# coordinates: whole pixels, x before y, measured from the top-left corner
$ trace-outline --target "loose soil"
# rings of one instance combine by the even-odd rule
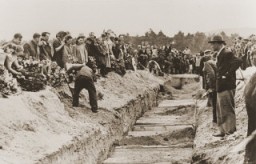
[[[105,164],[149,163],[191,163],[192,157],[192,153],[193,141],[195,134],[194,124],[195,124],[194,116],[195,108],[195,101],[192,100],[192,95],[196,93],[195,88],[199,88],[199,84],[197,83],[190,86],[184,84],[173,94],[174,89],[171,82],[167,81],[164,86],[165,92],[159,96],[159,106],[155,107],[151,110],[146,112],[142,117],[138,119],[132,131],[129,131],[127,136],[122,139],[115,147],[110,154],[108,159],[103,162]],[[187,79],[183,81],[190,81],[194,83],[196,82],[192,79]],[[179,81],[176,76],[174,81]],[[184,99],[189,98],[191,99]]]
[[[199,107],[197,118],[198,118],[198,127],[196,132],[196,136],[194,142],[194,146],[193,163],[205,164],[206,163],[229,164],[243,164],[245,151],[244,152],[245,147],[240,145],[242,141],[246,138],[248,123],[248,119],[245,106],[243,93],[245,85],[252,75],[252,74],[256,72],[256,67],[249,67],[246,71],[242,71],[243,76],[242,78],[241,73],[238,69],[237,74],[237,79],[245,78],[245,81],[237,80],[236,95],[235,94],[236,110],[235,108],[236,116],[236,120],[237,130],[234,134],[227,136],[222,139],[218,138],[212,136],[213,133],[217,132],[217,127],[212,124],[212,109],[206,107],[206,101],[201,101],[198,103]]]
[[[105,152],[108,152],[108,147],[125,132],[141,113],[156,102],[155,98],[160,84],[163,84],[163,79],[159,79],[145,71],[137,71],[136,73],[132,72],[128,72],[122,77],[114,73],[109,73],[107,78],[102,78],[97,81],[96,86],[97,91],[103,95],[102,99],[98,101],[99,107],[99,114],[92,113],[88,101],[88,94],[85,89],[80,96],[80,106],[76,108],[71,107],[72,101],[71,94],[67,86],[63,86],[58,88],[52,88],[48,87],[40,92],[24,92],[18,96],[12,96],[8,99],[0,98],[0,115],[2,116],[0,122],[0,163],[22,163],[26,164],[35,163],[74,163],[71,161],[76,161],[76,163],[84,163],[84,159],[89,163],[97,163],[98,157],[104,158]],[[131,111],[133,106],[134,112]],[[81,154],[84,154],[82,158]]]

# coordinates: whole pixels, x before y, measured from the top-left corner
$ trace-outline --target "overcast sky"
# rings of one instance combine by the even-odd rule
[[[18,32],[22,33],[25,39],[30,39],[34,32],[50,31],[55,37],[56,32],[61,30],[70,31],[73,36],[83,32],[87,37],[89,32],[93,31],[98,35],[105,29],[111,29],[117,33],[128,33],[131,35],[139,35],[143,34],[150,28],[157,32],[161,30],[166,34],[171,36],[179,31],[189,32],[193,33],[197,31],[207,32],[218,29],[229,28],[256,28],[256,0],[0,0],[0,16],[1,20],[0,29],[0,39],[11,39],[14,33]]]

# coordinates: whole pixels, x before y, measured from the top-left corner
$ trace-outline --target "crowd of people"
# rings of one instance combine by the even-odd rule
[[[13,40],[3,45],[2,48],[7,54],[13,54],[12,56],[8,55],[8,61],[17,58],[19,64],[23,61],[27,61],[29,60],[43,65],[47,65],[49,69],[44,69],[44,73],[46,76],[51,72],[49,67],[50,63],[56,62],[60,68],[65,68],[65,63],[84,63],[90,67],[96,73],[104,77],[106,76],[108,72],[113,70],[121,75],[125,74],[126,70],[148,69],[151,71],[159,70],[160,74],[164,72],[169,74],[182,73],[196,73],[196,58],[192,55],[190,50],[187,48],[183,51],[179,51],[173,48],[171,43],[163,46],[151,45],[147,42],[143,42],[139,45],[135,46],[124,41],[124,36],[121,35],[117,36],[110,30],[106,31],[98,38],[91,32],[87,38],[82,34],[74,38],[69,32],[60,31],[56,35],[56,39],[50,43],[49,38],[51,34],[47,32],[43,32],[42,34],[36,33],[33,36],[32,40],[22,45],[22,35],[18,33],[14,35]],[[17,71],[18,67],[15,72],[11,67],[7,67],[13,74],[20,75]],[[11,49],[15,52],[8,52],[7,48]]]
[[[71,89],[73,96],[73,106],[78,106],[80,90],[84,88],[89,91],[90,102],[92,107],[92,111],[97,112],[96,90],[93,81],[100,77],[106,77],[109,72],[113,71],[123,76],[127,70],[148,70],[153,73],[161,76],[165,73],[184,73],[193,70],[189,67],[191,58],[190,51],[187,47],[182,53],[173,48],[171,44],[159,47],[149,45],[148,42],[142,42],[141,45],[135,46],[129,43],[125,43],[124,36],[122,35],[117,36],[113,31],[109,30],[97,38],[92,31],[87,38],[83,33],[74,38],[69,32],[61,31],[56,34],[56,37],[53,41],[49,40],[51,34],[49,32],[35,33],[30,41],[23,43],[22,38],[22,34],[16,33],[12,40],[1,45],[0,60],[0,92],[2,96],[7,96],[12,93],[16,93],[20,89],[28,91],[37,91],[42,89],[47,85],[55,87],[71,81],[75,81],[75,87]]]
[[[252,35],[248,38],[244,39],[241,37],[236,38],[232,47],[231,48],[236,55],[237,56],[241,58],[243,62],[242,61],[241,69],[245,70],[248,67],[252,66],[253,64],[252,60],[253,56],[252,54],[253,52],[256,48],[256,36],[254,35]]]
[[[65,76],[67,69],[67,65],[78,66],[76,65],[83,64],[89,67],[93,72],[93,79],[96,80],[100,77],[106,77],[109,72],[113,71],[123,76],[127,70],[147,70],[157,75],[161,76],[165,74],[173,74],[192,73],[201,75],[203,78],[203,88],[208,89],[210,85],[214,84],[211,78],[205,74],[212,64],[208,62],[211,59],[216,58],[217,54],[215,51],[207,50],[198,53],[192,54],[191,50],[187,47],[183,50],[178,50],[173,47],[172,43],[160,46],[156,45],[150,45],[147,41],[143,42],[139,45],[135,45],[126,42],[123,35],[117,36],[113,31],[109,30],[103,32],[100,37],[96,37],[92,31],[87,38],[83,33],[73,37],[69,32],[61,31],[56,34],[56,38],[53,41],[49,40],[51,34],[48,32],[34,33],[32,39],[24,44],[22,40],[22,34],[19,33],[15,34],[12,40],[1,45],[0,64],[0,85],[6,87],[1,87],[1,93],[4,95],[17,91],[19,83],[23,90],[34,91],[40,90],[47,84],[55,87],[67,81]],[[255,44],[253,39],[243,39],[239,37],[234,42],[234,46],[229,48],[235,55],[243,60],[242,70],[251,65],[251,54]]]
[[[214,51],[208,50],[193,54],[187,46],[184,50],[178,50],[173,47],[172,43],[160,46],[156,45],[150,45],[146,40],[139,45],[135,45],[126,42],[123,35],[117,36],[113,31],[109,30],[103,32],[100,37],[96,37],[92,31],[87,38],[82,33],[74,38],[69,32],[61,31],[56,34],[56,37],[53,41],[49,40],[51,34],[48,32],[34,33],[32,39],[24,44],[22,40],[22,34],[16,33],[11,41],[5,43],[0,47],[2,52],[0,57],[1,61],[0,66],[1,80],[0,85],[5,87],[1,87],[1,93],[9,94],[8,92],[17,90],[17,80],[21,84],[23,90],[36,91],[47,84],[53,86],[61,85],[65,80],[65,74],[66,64],[84,64],[93,70],[95,80],[99,77],[105,77],[110,71],[114,71],[122,76],[129,70],[145,69],[157,75],[170,74],[195,73],[203,76],[203,69],[205,61],[209,55],[214,55]],[[241,57],[243,61],[242,70],[251,65],[250,58],[250,54],[255,45],[252,39],[243,39],[240,37],[235,40],[232,50],[236,56]],[[204,89],[206,84],[204,79]]]
[[[151,45],[147,42],[143,42],[139,45],[134,45],[126,43],[123,35],[117,36],[113,31],[109,30],[97,38],[92,31],[87,38],[83,33],[74,38],[69,32],[61,31],[56,34],[56,38],[51,43],[49,39],[51,34],[49,32],[37,33],[34,34],[32,40],[23,44],[22,37],[20,33],[15,34],[12,40],[2,45],[0,50],[0,92],[3,96],[7,96],[11,92],[17,92],[19,83],[23,90],[36,91],[42,89],[47,84],[55,87],[64,83],[69,83],[75,80],[75,88],[70,88],[73,96],[73,106],[78,106],[79,102],[79,93],[83,88],[88,89],[91,108],[93,112],[97,112],[97,98],[94,83],[99,77],[106,77],[109,72],[113,71],[123,76],[127,70],[147,70],[157,75],[172,74],[193,73],[202,76],[203,87],[206,91],[205,95],[208,95],[208,106],[212,106],[212,121],[218,125],[219,132],[213,136],[220,137],[234,133],[236,129],[235,100],[234,99],[236,84],[236,70],[240,68],[243,69],[256,64],[256,38],[253,34],[249,39],[243,39],[239,37],[235,39],[232,47],[226,47],[222,36],[216,35],[209,42],[212,46],[212,50],[207,50],[193,54],[187,46],[183,51],[175,49],[171,43],[163,46]],[[255,121],[251,121],[249,135],[256,129]],[[249,118],[254,116],[250,116],[248,112]]]
[[[195,61],[191,54],[191,52],[187,47],[183,52],[177,50],[172,47],[172,44],[161,46],[151,45],[146,42],[142,42],[141,45],[133,45],[129,43],[126,43],[123,35],[117,36],[113,31],[109,30],[97,38],[92,31],[87,38],[84,34],[80,34],[76,37],[73,37],[69,32],[61,31],[56,34],[56,37],[53,41],[49,40],[51,34],[49,32],[35,33],[30,41],[23,43],[22,38],[22,34],[18,33],[15,34],[12,40],[1,45],[1,79],[1,85],[6,85],[8,89],[2,89],[1,93],[7,93],[9,91],[16,91],[17,89],[16,78],[22,86],[22,90],[26,90],[35,91],[43,87],[46,83],[52,86],[56,86],[59,85],[65,81],[64,76],[67,63],[72,64],[85,64],[94,71],[94,79],[101,77],[105,77],[110,71],[114,71],[122,76],[129,70],[146,69],[155,74],[160,75],[173,73],[179,73],[196,72],[193,68]]]

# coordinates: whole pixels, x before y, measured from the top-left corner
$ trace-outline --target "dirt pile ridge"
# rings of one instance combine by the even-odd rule
[[[234,134],[227,136],[224,140],[220,140],[220,138],[213,137],[212,134],[217,131],[217,127],[212,125],[212,109],[206,107],[206,101],[201,101],[199,104],[199,110],[197,118],[198,118],[198,126],[194,143],[194,152],[193,163],[213,163],[234,164],[234,163],[238,164],[242,164],[244,160],[244,156],[245,152],[244,149],[238,152],[233,152],[234,148],[245,139],[247,132],[248,123],[248,119],[245,107],[244,98],[243,93],[244,95],[244,89],[245,85],[250,78],[256,71],[256,67],[250,67],[246,69],[248,70],[243,71],[237,70],[237,78],[240,79],[243,77],[245,79],[244,81],[240,80],[237,80],[237,84],[235,100],[236,104],[236,118],[237,130]]]
[[[88,159],[88,163],[95,163],[95,159],[102,153],[99,146],[104,146],[108,147],[113,141],[119,137],[114,135],[117,133],[121,134],[129,128],[129,124],[145,110],[151,106],[156,102],[157,91],[154,89],[159,88],[159,84],[163,84],[163,79],[158,78],[145,71],[137,71],[136,73],[128,71],[124,78],[114,73],[109,73],[108,78],[102,78],[97,81],[96,86],[97,91],[103,94],[103,99],[99,101],[100,112],[96,114],[92,113],[88,101],[88,95],[86,89],[80,98],[80,107],[76,108],[72,108],[71,103],[71,95],[66,85],[59,88],[52,88],[48,87],[44,90],[39,92],[24,92],[18,96],[13,96],[7,99],[0,99],[0,113],[1,117],[0,124],[0,163],[38,163],[36,162],[49,163],[53,162],[62,163],[58,158],[58,154],[65,155],[71,154],[67,150],[74,150],[74,154],[73,158],[79,159],[80,157],[76,156],[75,151],[83,153],[88,153],[88,157],[84,157],[80,162],[84,159]],[[88,150],[81,151],[85,147],[88,142]],[[98,149],[89,149],[98,144]],[[104,143],[105,138],[109,139],[109,143]],[[73,145],[80,142],[79,146]],[[128,103],[128,109],[124,108]],[[86,98],[86,102],[81,100]],[[94,141],[89,139],[95,138]],[[133,109],[135,113],[131,113]],[[101,147],[105,152],[104,147]]]

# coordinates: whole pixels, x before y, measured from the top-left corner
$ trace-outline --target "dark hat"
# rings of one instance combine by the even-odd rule
[[[56,37],[60,37],[60,35],[65,31],[59,31],[56,35]]]
[[[222,36],[220,35],[217,35],[213,36],[212,40],[207,43],[221,43],[225,44],[225,41],[224,41]]]
[[[106,34],[103,33],[101,36],[102,37],[106,37]]]
[[[20,33],[17,33],[15,34],[14,35],[15,40],[17,38],[22,38],[22,35]]]
[[[93,39],[92,38],[88,38],[85,40],[92,42],[93,42]]]
[[[120,41],[119,38],[115,37],[114,40],[115,41]]]
[[[63,31],[59,31],[56,35],[56,37],[61,37],[62,38],[66,36],[67,34],[67,33]]]
[[[65,37],[65,41],[70,40],[68,39],[72,39],[72,36],[70,35],[66,35]]]
[[[42,35],[43,36],[50,35],[50,33],[48,32],[42,32],[41,36]]]
[[[39,38],[41,35],[38,33],[34,33],[33,36],[33,38]]]

